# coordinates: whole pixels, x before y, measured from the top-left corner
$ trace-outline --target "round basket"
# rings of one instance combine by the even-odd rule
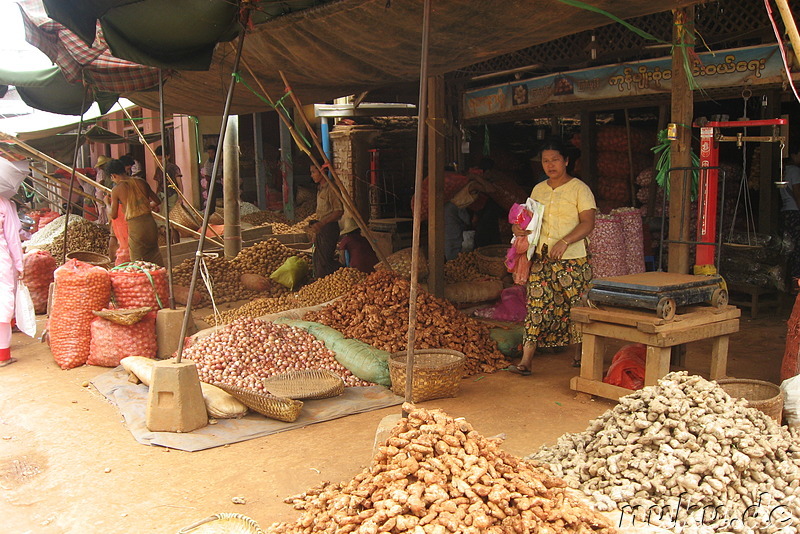
[[[291,399],[258,392],[233,386],[226,384],[216,383],[213,384],[231,395],[252,410],[270,418],[286,422],[294,422],[299,415],[303,405],[301,401]]]
[[[478,248],[475,251],[475,263],[477,268],[480,273],[500,278],[504,277],[508,272],[505,263],[506,255],[509,247],[505,245],[491,245]]]
[[[309,400],[329,398],[343,394],[345,386],[341,377],[329,370],[313,369],[306,369],[284,373],[263,379],[262,383],[271,394],[297,400]]]
[[[113,267],[113,263],[108,256],[90,251],[73,251],[66,255],[66,259],[74,259],[93,265],[108,269],[109,268]]]
[[[743,398],[748,401],[748,405],[761,411],[776,420],[779,425],[782,421],[782,414],[784,401],[783,394],[779,386],[765,381],[749,379],[738,379],[733,378],[729,379],[716,380],[720,387],[733,398]]]
[[[414,362],[411,399],[405,399],[414,402],[421,402],[427,400],[456,396],[459,390],[461,378],[463,377],[465,364],[465,355],[458,351],[446,349],[419,349],[414,352]],[[389,370],[393,394],[405,396],[407,352],[399,352],[391,355],[389,359]]]
[[[91,311],[94,315],[110,321],[117,324],[129,326],[139,322],[146,314],[153,310],[151,307],[141,307],[139,308],[115,309],[105,309],[98,311]]]
[[[264,534],[264,532],[255,520],[243,515],[234,513],[219,513],[213,515],[179,531],[177,534]]]

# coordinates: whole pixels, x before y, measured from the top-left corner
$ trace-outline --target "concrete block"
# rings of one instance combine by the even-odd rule
[[[185,313],[185,308],[177,308],[174,310],[167,308],[158,310],[156,320],[157,354],[157,359],[163,359],[172,357],[177,350],[179,345],[181,331]],[[192,319],[187,332],[187,336],[191,335],[197,332],[197,327]]]
[[[153,368],[153,374],[148,396],[146,419],[146,426],[151,431],[180,432],[189,432],[207,425],[208,419],[197,370],[195,364],[189,360],[178,363],[173,359],[157,362]]]
[[[402,418],[402,414],[398,413],[396,414],[391,414],[384,417],[377,428],[373,447],[372,458],[376,455],[379,447],[385,444],[390,435],[392,430]]]

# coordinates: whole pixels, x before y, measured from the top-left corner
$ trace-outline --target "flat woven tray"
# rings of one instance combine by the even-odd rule
[[[264,532],[255,520],[243,515],[234,513],[219,513],[213,515],[179,531],[177,534],[264,534]]]
[[[107,309],[91,312],[97,316],[103,318],[120,325],[132,325],[139,322],[146,314],[153,310],[151,307],[141,307],[139,308]]]
[[[505,276],[508,272],[505,262],[506,253],[508,249],[508,245],[488,245],[474,250],[475,263],[479,272],[499,278]]]
[[[287,372],[263,379],[264,386],[271,394],[292,399],[314,400],[333,397],[343,394],[345,386],[342,378],[331,371],[318,369],[310,369]]]
[[[214,385],[225,391],[244,404],[250,409],[270,418],[286,422],[294,422],[300,414],[303,404],[301,401],[258,392],[220,383],[215,383]]]

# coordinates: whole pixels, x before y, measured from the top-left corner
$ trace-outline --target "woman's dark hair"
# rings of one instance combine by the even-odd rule
[[[131,166],[135,164],[135,162],[134,158],[129,155],[123,155],[119,157],[119,161],[125,166]]]
[[[556,151],[560,154],[566,159],[574,157],[573,151],[562,141],[558,138],[551,138],[553,139],[546,140],[543,144],[539,146],[538,153],[540,156],[544,150],[552,150]]]
[[[107,163],[105,168],[107,173],[110,175],[113,174],[125,175],[126,171],[124,163],[118,159],[113,159]]]

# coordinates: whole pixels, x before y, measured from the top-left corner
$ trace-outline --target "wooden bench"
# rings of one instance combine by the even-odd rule
[[[751,318],[756,319],[760,309],[764,307],[779,308],[782,304],[782,294],[775,288],[763,288],[752,284],[739,282],[728,282],[727,285],[729,293],[729,303],[744,308],[749,308]]]
[[[672,347],[686,343],[707,339],[712,339],[710,379],[718,379],[726,376],[729,335],[738,331],[741,312],[738,308],[729,305],[719,308],[696,306],[687,308],[684,313],[677,315],[671,320],[659,319],[652,311],[615,308],[604,308],[574,307],[571,311],[571,318],[583,335],[580,375],[572,378],[570,385],[573,390],[615,400],[633,392],[628,389],[604,383],[604,339],[609,338],[647,345],[646,357],[645,386],[653,385],[670,371]]]

